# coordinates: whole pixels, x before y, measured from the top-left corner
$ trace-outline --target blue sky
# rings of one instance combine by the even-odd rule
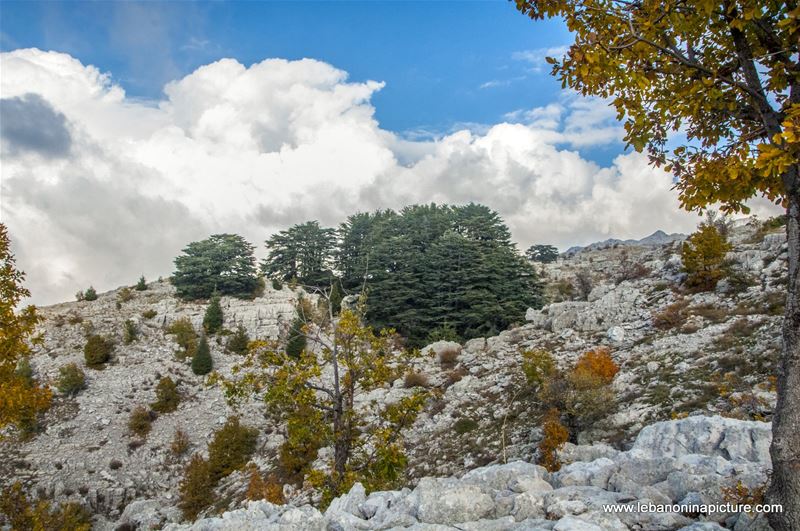
[[[112,75],[131,98],[160,99],[163,85],[219,58],[231,57],[248,66],[269,57],[296,59],[307,57],[324,61],[349,73],[351,81],[377,80],[387,83],[372,99],[381,128],[404,134],[444,133],[467,124],[492,124],[502,121],[505,113],[547,105],[560,97],[560,83],[549,75],[546,65],[525,58],[570,43],[570,36],[561,20],[533,22],[516,11],[512,2],[499,0],[476,2],[298,2],[129,3],[115,2],[1,2],[2,51],[31,47],[65,52]],[[584,155],[604,165],[623,150],[621,144],[591,147]]]

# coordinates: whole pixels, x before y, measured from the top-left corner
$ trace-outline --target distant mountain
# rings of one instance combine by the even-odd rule
[[[583,246],[574,246],[568,249],[564,254],[571,255],[583,250],[596,250],[609,248],[615,245],[638,246],[657,246],[667,244],[676,241],[681,241],[685,239],[687,235],[679,233],[668,234],[661,230],[658,230],[650,235],[639,240],[630,239],[622,240],[613,238]]]

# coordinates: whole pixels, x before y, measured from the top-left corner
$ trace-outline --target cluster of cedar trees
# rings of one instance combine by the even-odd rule
[[[455,206],[430,204],[410,206],[398,212],[392,210],[353,214],[336,229],[321,227],[317,221],[310,221],[279,232],[266,241],[268,255],[260,265],[261,272],[277,286],[283,282],[295,283],[308,289],[332,291],[334,300],[345,294],[368,293],[366,319],[374,328],[394,328],[416,346],[435,339],[463,339],[492,335],[523,319],[527,308],[541,306],[541,286],[534,270],[511,241],[508,229],[495,211],[478,204]],[[176,269],[172,280],[180,296],[186,299],[208,298],[214,292],[243,297],[251,296],[259,287],[258,270],[251,245],[238,235],[221,234],[189,244],[175,261]]]

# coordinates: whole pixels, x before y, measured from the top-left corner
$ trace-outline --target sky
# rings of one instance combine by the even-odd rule
[[[188,242],[221,232],[240,233],[260,248],[273,232],[312,218],[333,227],[351,213],[423,202],[483,203],[500,212],[521,249],[533,243],[551,243],[563,248],[611,237],[640,238],[655,231],[690,232],[698,216],[680,211],[670,176],[649,166],[645,157],[624,148],[622,127],[605,101],[584,98],[564,90],[550,74],[543,57],[563,55],[571,37],[560,20],[531,22],[505,0],[476,2],[4,2],[0,4],[0,219],[8,225],[18,262],[38,305],[68,300],[90,284],[101,291],[132,283],[142,274],[150,278],[170,275],[173,259]]]

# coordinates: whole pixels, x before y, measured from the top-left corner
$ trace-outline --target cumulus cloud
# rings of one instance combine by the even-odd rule
[[[12,98],[0,98],[0,140],[2,147],[0,153],[9,156],[15,156],[22,152],[34,152],[46,157],[62,157],[68,153],[71,143],[71,137],[67,127],[64,115],[55,111],[42,97],[36,94],[26,94]]]
[[[4,150],[2,169],[2,219],[9,227],[21,268],[26,271],[35,303],[63,301],[90,284],[101,290],[132,283],[143,273],[150,278],[171,273],[173,259],[188,242],[219,232],[236,232],[260,247],[270,233],[313,218],[326,225],[336,225],[350,213],[422,202],[481,202],[501,212],[520,246],[542,241],[564,247],[610,237],[641,237],[657,229],[689,231],[698,219],[679,210],[670,176],[649,166],[640,154],[619,155],[609,167],[599,167],[570,148],[607,142],[608,114],[595,102],[569,98],[544,108],[518,112],[504,123],[458,130],[441,136],[403,137],[379,128],[370,99],[383,83],[349,81],[345,72],[321,61],[269,59],[248,67],[228,58],[214,62],[166,85],[162,102],[130,100],[110,76],[65,54],[28,49],[4,53],[0,59],[0,96],[17,104],[27,102],[67,130],[68,150],[41,150],[47,137],[27,141],[34,148]]]

